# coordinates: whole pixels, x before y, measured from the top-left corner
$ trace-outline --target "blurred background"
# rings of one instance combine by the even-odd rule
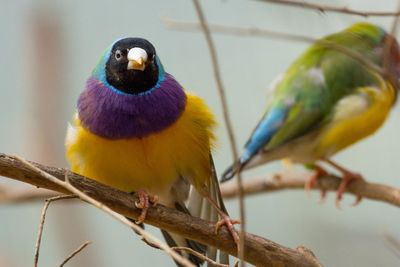
[[[191,0],[156,1],[126,0],[112,1],[0,0],[0,48],[2,52],[0,67],[0,152],[20,155],[28,159],[55,166],[68,167],[64,155],[64,133],[76,107],[76,101],[85,84],[86,80],[102,53],[115,39],[126,36],[140,36],[148,39],[154,44],[167,71],[173,74],[182,85],[202,97],[214,111],[220,123],[217,133],[219,144],[214,156],[219,174],[232,161],[231,154],[204,36],[199,32],[180,32],[167,29],[160,18],[165,17],[181,21],[198,22]],[[334,207],[334,193],[329,193],[325,204],[319,205],[319,192],[313,192],[309,198],[302,189],[254,196],[246,199],[247,230],[293,248],[301,244],[310,248],[324,266],[400,266],[400,260],[392,251],[382,235],[386,231],[400,240],[400,210],[388,204],[365,199],[358,207],[350,207],[354,197],[345,195],[341,212]],[[85,240],[92,240],[92,244],[69,262],[67,266],[176,266],[168,256],[144,244],[132,231],[96,209],[78,201],[65,200],[51,205],[47,213],[38,266],[56,266]],[[279,39],[214,34],[222,74],[238,144],[242,146],[265,109],[267,85],[279,74],[283,72],[309,44]],[[234,26],[255,27],[316,37],[338,31],[358,21],[369,21],[390,29],[393,17],[364,17],[330,13],[323,14],[315,11],[254,1],[236,0],[201,0],[208,22]],[[338,162],[362,174],[369,181],[400,187],[399,171],[400,145],[398,141],[400,108],[396,106],[385,124],[376,134],[335,156]],[[43,202],[0,206],[0,267],[12,267],[32,265],[39,220]],[[329,1],[309,1],[364,10],[396,10],[397,0],[342,0]],[[278,162],[244,173],[245,179],[282,170],[283,166]],[[15,189],[24,189],[26,185],[1,177],[0,186]],[[238,218],[237,200],[229,200],[226,204],[233,218]],[[160,236],[158,229],[147,227],[152,232]]]

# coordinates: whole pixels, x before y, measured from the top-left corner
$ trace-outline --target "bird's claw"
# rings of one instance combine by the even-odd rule
[[[359,174],[346,171],[347,172],[342,172],[344,173],[344,177],[343,177],[341,182],[337,191],[337,195],[335,203],[337,208],[340,210],[342,210],[340,203],[341,200],[344,192],[345,192],[348,184],[351,180],[358,179],[363,179],[363,177]],[[362,198],[362,196],[357,196],[357,197],[356,201],[352,204],[352,206],[356,206],[357,205],[361,202]]]
[[[215,233],[217,234],[219,229],[222,225],[226,225],[226,226],[231,234],[238,248],[239,248],[239,236],[236,230],[233,225],[236,224],[240,224],[240,221],[231,219],[228,215],[224,215],[221,220],[219,220],[216,224]]]
[[[314,185],[317,180],[318,179],[323,176],[328,174],[328,172],[324,169],[321,167],[317,165],[315,168],[315,170],[311,177],[306,181],[305,186],[305,190],[307,194],[307,196],[310,196],[310,193],[311,189]],[[320,203],[322,203],[324,200],[326,195],[326,191],[324,190],[322,190]]]
[[[139,202],[135,202],[135,206],[140,209],[142,209],[141,213],[137,221],[136,220],[136,224],[140,224],[144,222],[145,218],[146,218],[147,212],[150,206],[150,202],[154,204],[152,204],[153,207],[157,205],[158,201],[158,196],[152,196],[148,194],[145,190],[141,189],[133,194],[139,198]]]

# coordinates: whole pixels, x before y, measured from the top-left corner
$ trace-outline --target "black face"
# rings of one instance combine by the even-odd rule
[[[120,91],[130,94],[136,94],[147,91],[157,84],[159,71],[156,61],[156,51],[152,44],[146,40],[141,38],[125,38],[115,43],[111,50],[110,56],[105,66],[105,70],[107,82]],[[128,69],[128,65],[129,61],[127,57],[129,50],[136,47],[144,49],[147,54],[147,60],[144,64],[144,70]]]

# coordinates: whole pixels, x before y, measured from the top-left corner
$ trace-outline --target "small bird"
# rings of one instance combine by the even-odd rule
[[[80,95],[73,124],[68,127],[65,144],[67,157],[73,171],[114,188],[137,195],[140,200],[136,205],[143,210],[137,222],[141,224],[145,221],[147,209],[158,202],[170,207],[217,223],[216,232],[221,225],[227,225],[236,243],[239,237],[233,226],[237,221],[229,218],[221,197],[211,154],[214,138],[213,129],[216,124],[213,115],[202,99],[185,91],[172,75],[165,71],[153,45],[147,40],[140,38],[124,38],[116,41],[106,50],[87,81],[85,90]],[[215,254],[216,250],[162,230],[169,246],[183,246],[190,247],[204,254]],[[199,258],[184,254],[198,267],[202,262]]]
[[[231,179],[238,170],[247,169],[279,159],[284,159],[290,162],[305,164],[316,170],[306,184],[306,190],[310,189],[318,178],[328,172],[315,162],[319,161],[327,163],[335,168],[343,174],[343,178],[337,191],[336,204],[340,209],[340,201],[348,183],[353,179],[362,177],[357,173],[352,172],[333,162],[330,158],[337,152],[372,134],[382,125],[395,102],[399,87],[400,69],[400,56],[398,42],[380,27],[367,23],[358,23],[340,32],[327,36],[317,41],[296,60],[282,76],[271,85],[266,112],[246,143],[244,152],[237,161],[237,168],[232,165],[222,174],[222,182]],[[344,48],[359,55],[364,59],[386,71],[384,75],[369,67],[354,56],[339,48]],[[355,204],[362,200],[359,196]],[[322,200],[326,193],[322,192]]]

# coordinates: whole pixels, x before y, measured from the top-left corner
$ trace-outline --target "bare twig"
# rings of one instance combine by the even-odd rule
[[[14,157],[29,168],[46,179],[64,188],[70,192],[76,195],[81,199],[91,204],[101,210],[107,213],[119,221],[133,229],[142,236],[150,240],[155,243],[163,250],[178,262],[185,266],[194,267],[194,265],[187,259],[183,257],[174,251],[167,245],[163,243],[163,242],[146,231],[139,226],[133,223],[126,218],[115,212],[106,206],[102,203],[92,198],[83,192],[72,185],[68,180],[68,171],[65,172],[66,181],[62,181],[58,179],[52,175],[44,171],[30,163],[24,159],[17,156]]]
[[[193,0],[194,5],[200,22],[201,27],[205,36],[212,63],[214,76],[217,86],[220,97],[223,113],[225,124],[227,129],[234,162],[235,168],[238,163],[237,160],[239,156],[236,147],[236,143],[230,118],[229,111],[225,95],[225,92],[220,73],[218,63],[216,51],[206,20],[201,7],[198,0]],[[241,176],[240,172],[237,172],[237,184],[239,189],[237,192],[239,200],[239,204],[240,218],[241,224],[239,238],[240,239],[238,248],[239,252],[239,259],[244,260],[244,239],[246,222],[245,219],[245,210],[243,196],[242,183]],[[245,265],[244,261],[242,261],[242,267],[246,266]]]
[[[48,198],[53,197],[58,195],[60,195],[52,191],[41,189],[34,188],[32,187],[21,189],[15,189],[11,187],[0,187],[0,204],[13,204],[30,202],[37,201],[42,201]]]
[[[396,88],[400,88],[400,84],[398,80],[393,77],[388,70],[387,66],[384,65],[381,67],[368,60],[358,52],[337,43],[305,36],[293,34],[277,32],[258,28],[250,28],[234,27],[222,25],[212,25],[211,29],[215,30],[216,32],[221,33],[249,36],[271,37],[307,42],[311,43],[344,53],[373,71],[383,76],[384,78],[389,80]],[[172,29],[181,30],[201,30],[201,25],[196,23],[182,22],[177,22],[167,18],[162,18],[166,26]],[[390,40],[385,44],[384,58],[389,58],[386,56],[390,51],[386,48],[390,48],[390,44],[395,40]],[[392,32],[397,28],[394,26]],[[387,63],[387,60],[382,63]],[[392,25],[398,25],[395,23]]]
[[[271,38],[277,38],[291,40],[299,41],[308,43],[312,43],[316,41],[316,39],[311,37],[296,34],[286,33],[263,29],[256,27],[237,27],[225,25],[217,24],[207,24],[210,31],[214,33],[243,36],[250,36]],[[172,30],[185,31],[191,31],[189,32],[198,31],[202,30],[200,23],[184,22],[176,21],[164,15],[161,19],[166,27]]]
[[[186,247],[172,247],[173,250],[182,251],[184,251],[193,255],[199,258],[204,261],[205,261],[209,263],[213,266],[218,267],[229,267],[229,265],[225,264],[221,264],[217,262],[194,250],[190,248]]]
[[[51,202],[59,200],[66,199],[76,198],[76,196],[74,195],[60,195],[62,196],[57,196],[47,199],[46,198],[45,204],[43,208],[40,220],[39,228],[36,245],[35,246],[34,263],[34,267],[37,267],[39,255],[39,252],[41,240],[43,229],[45,218],[46,213],[49,206]]]
[[[74,251],[65,259],[64,260],[59,266],[59,267],[63,267],[65,264],[66,263],[77,254],[81,251],[88,245],[92,242],[89,241],[85,241],[83,244]]]
[[[231,235],[228,230],[224,227],[215,234],[215,223],[203,220],[164,206],[159,204],[155,207],[151,207],[148,211],[145,223],[165,230],[172,233],[178,234],[185,238],[193,240],[203,244],[217,248],[226,253],[237,256],[237,248],[234,243]],[[244,260],[256,266],[274,266],[315,267],[320,266],[312,254],[297,250],[288,248],[262,237],[248,233],[245,233],[245,239]],[[138,198],[127,193],[109,187],[95,181],[74,173],[69,173],[69,180],[72,185],[89,196],[109,207],[114,211],[129,218],[136,219],[140,216],[141,212],[135,205]],[[16,180],[63,193],[71,193],[62,186],[49,180],[36,171],[34,171],[14,158],[10,156],[0,153],[0,176],[4,176]],[[64,182],[66,169],[45,166],[37,163],[32,163],[37,167],[51,175]]]
[[[258,1],[268,2],[293,6],[309,9],[314,9],[319,11],[323,13],[326,12],[334,12],[354,15],[365,16],[363,17],[374,16],[397,16],[400,14],[399,11],[362,11],[350,9],[346,7],[337,7],[333,6],[323,5],[308,3],[303,1],[283,0],[260,0]]]
[[[267,192],[291,189],[299,189],[303,190],[306,182],[310,177],[311,173],[298,173],[284,172],[265,177],[253,179],[247,179],[244,183],[244,191],[246,196]],[[400,189],[393,188],[385,185],[371,183],[358,179],[349,183],[346,193],[350,193],[356,196],[360,196],[374,200],[378,200],[400,207]],[[327,175],[318,179],[312,189],[319,190],[336,191],[341,182],[341,178],[333,175]],[[235,197],[237,188],[235,183],[231,182],[221,184],[221,191],[224,198],[230,198]]]

